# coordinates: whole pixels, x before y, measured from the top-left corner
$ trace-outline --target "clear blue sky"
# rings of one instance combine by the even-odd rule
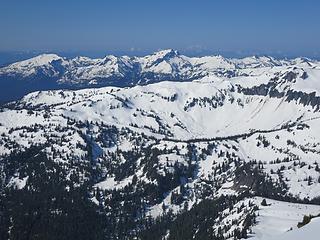
[[[308,54],[320,51],[320,0],[181,0],[126,0],[103,1],[99,0],[27,0],[0,0],[0,51],[21,50],[62,51],[125,51],[136,50],[151,51],[166,48],[173,48],[188,51],[206,50],[217,51],[245,51],[261,53],[269,52],[304,53]]]

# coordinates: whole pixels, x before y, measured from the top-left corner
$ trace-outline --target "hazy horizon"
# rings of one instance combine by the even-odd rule
[[[0,65],[7,65],[11,63],[28,59],[37,56],[41,54],[47,54],[52,53],[68,58],[72,58],[78,56],[86,56],[92,58],[102,58],[107,55],[124,56],[143,56],[148,55],[160,50],[165,50],[158,48],[160,49],[148,50],[134,50],[136,51],[128,50],[99,50],[93,51],[63,51],[45,50],[13,51],[0,51]],[[303,54],[283,52],[269,52],[247,51],[239,51],[235,52],[229,51],[214,51],[212,50],[192,51],[184,49],[181,50],[177,49],[173,49],[179,51],[179,53],[187,56],[196,57],[212,55],[221,55],[227,58],[241,58],[253,56],[269,56],[273,57],[277,59],[289,59],[301,57],[305,57],[316,60],[320,60],[320,52],[315,52],[312,54]]]
[[[172,2],[167,0],[159,2],[141,1],[136,2],[130,1],[102,2],[98,1],[56,1],[52,2],[35,0],[24,2],[14,0],[0,3],[0,26],[4,37],[0,38],[0,52],[57,52],[98,55],[102,52],[110,54],[143,55],[161,49],[173,48],[189,55],[201,55],[216,54],[240,56],[255,55],[304,56],[316,58],[320,57],[320,33],[318,29],[320,18],[318,11],[320,3],[314,0],[300,1],[277,1],[257,2],[252,0],[242,1],[209,1],[205,0],[200,3],[195,1]]]

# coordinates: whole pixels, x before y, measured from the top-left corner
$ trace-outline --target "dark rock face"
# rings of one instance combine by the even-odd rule
[[[293,72],[294,71],[290,71],[286,73],[283,77],[283,79],[284,79],[290,82],[294,81],[297,77],[297,73]]]
[[[308,74],[304,71],[302,75],[301,76],[302,79],[307,79],[308,78]]]
[[[285,101],[289,102],[292,101],[296,101],[300,104],[307,106],[312,106],[317,112],[320,108],[320,97],[316,96],[316,92],[306,93],[306,92],[291,90],[293,89],[285,90],[280,92],[276,87],[282,84],[277,77],[272,79],[266,84],[262,84],[258,86],[255,86],[251,88],[243,88],[238,85],[238,91],[246,95],[250,95],[267,96],[275,98],[281,98],[285,97]],[[289,72],[282,78],[289,81],[293,81],[297,78],[297,74],[293,72]],[[306,77],[308,75],[304,72],[302,76]]]
[[[315,92],[309,93],[305,93],[305,92],[289,90],[286,95],[286,101],[288,101],[289,102],[294,100],[305,106],[311,106],[316,109],[314,110],[317,111],[318,111],[320,107],[320,97],[315,95],[317,94]]]
[[[276,88],[276,83],[272,81],[271,81],[267,84],[262,84],[258,86],[255,86],[251,88],[243,88],[240,86],[238,86],[239,92],[241,92],[246,95],[252,95],[265,96],[269,95],[271,97],[281,98],[286,94],[282,92],[279,92]]]

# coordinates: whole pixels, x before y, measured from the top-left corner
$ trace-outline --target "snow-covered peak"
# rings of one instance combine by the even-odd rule
[[[39,73],[48,77],[57,77],[60,73],[61,69],[57,69],[57,67],[53,64],[56,60],[59,64],[57,65],[64,65],[66,64],[65,60],[61,57],[55,54],[43,54],[38,56],[22,61],[14,63],[0,69],[0,81],[1,79],[1,75],[9,76],[15,78],[19,81],[24,79],[22,78],[32,78],[36,79]]]
[[[182,55],[181,56],[177,50],[170,49],[166,49],[168,50],[163,50],[156,52],[151,55],[149,55],[139,59],[141,66],[142,72],[149,72],[147,73],[153,72],[156,74],[171,74],[174,78],[178,75],[182,75],[191,70],[192,67],[190,62],[188,58]]]
[[[144,61],[146,66],[156,65],[157,64],[163,61],[168,61],[173,58],[178,57],[179,57],[179,55],[178,51],[172,49],[168,49],[166,50],[162,50],[154,53],[150,55],[148,55],[142,58]]]
[[[172,56],[170,57],[180,55],[178,51],[173,49],[167,49],[163,50],[157,51],[152,54],[153,55],[159,58],[162,58],[166,56]]]
[[[287,65],[288,64],[287,62],[278,60],[270,56],[253,56],[251,57],[247,57],[240,59],[233,59],[234,62],[241,68],[248,68],[248,67],[252,68],[267,67],[271,67],[283,65]]]
[[[300,58],[296,58],[292,60],[292,63],[301,67],[314,67],[318,65],[316,62],[308,58],[302,57],[298,57]]]
[[[119,58],[113,55],[107,55],[101,60],[106,61],[111,61],[115,62],[118,61]]]
[[[34,57],[30,59],[14,63],[8,66],[8,67],[12,67],[16,68],[21,67],[33,67],[47,65],[53,62],[53,61],[62,60],[63,58],[55,54],[41,54],[41,55]]]
[[[215,55],[217,56],[210,56],[198,57],[190,58],[191,63],[196,66],[197,66],[203,70],[212,71],[216,70],[217,69],[224,69],[226,70],[235,69],[235,64],[228,59],[227,59],[220,55]]]

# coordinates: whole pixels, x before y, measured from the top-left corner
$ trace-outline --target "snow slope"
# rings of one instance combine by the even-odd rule
[[[280,236],[276,239],[283,240],[298,240],[302,239],[315,240],[319,239],[319,235],[320,219],[318,218],[314,219],[312,219],[310,223],[303,227],[299,229],[296,229]]]
[[[297,228],[297,224],[302,221],[304,215],[316,215],[320,213],[320,206],[314,205],[310,205],[293,203],[289,203],[280,201],[276,201],[271,199],[266,199],[268,206],[262,206],[261,204],[262,198],[256,198],[255,200],[259,207],[257,221],[257,225],[252,228],[253,233],[253,237],[251,239],[255,240],[290,239],[296,239],[299,235],[304,237],[305,239],[309,239],[308,236],[303,233],[305,229],[309,229],[311,225],[307,225],[300,229]],[[313,220],[317,223],[317,218]],[[312,240],[317,238],[309,238]],[[296,232],[298,234],[296,237]]]

